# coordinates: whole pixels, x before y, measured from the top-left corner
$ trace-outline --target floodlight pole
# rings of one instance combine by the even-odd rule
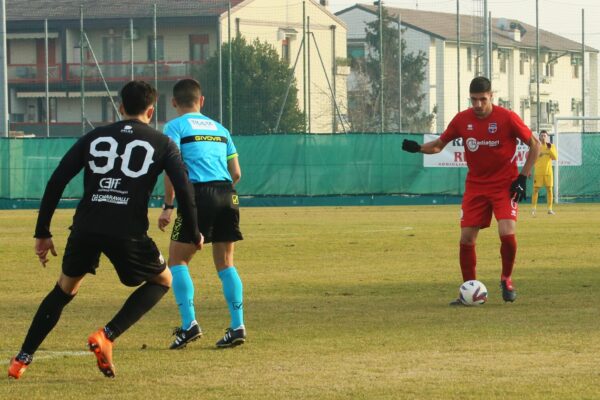
[[[536,81],[536,130],[539,135],[540,129],[540,115],[541,111],[540,96],[540,55],[539,32],[539,0],[536,0],[536,75],[535,73]]]
[[[582,64],[581,79],[582,85],[581,83],[582,112],[582,116],[585,116],[585,10],[583,9],[581,10],[582,26]],[[582,132],[585,133],[585,121],[582,124]]]
[[[49,56],[48,51],[49,53],[48,36],[48,19],[44,19],[44,33],[45,55],[45,90],[46,120],[46,136],[49,137],[50,135],[50,118],[49,95]]]
[[[461,110],[461,76],[460,69],[461,65],[460,58],[461,40],[460,33],[461,35],[460,26],[460,11],[459,0],[456,0],[456,19],[457,41],[457,102],[458,112],[462,111]]]
[[[158,49],[157,42],[158,38],[157,31],[157,7],[156,2],[153,6],[153,35],[154,69],[154,85],[156,90],[158,90]],[[156,105],[155,103],[154,120],[154,128],[158,130],[158,100]]]
[[[229,128],[230,133],[233,134],[233,101],[232,97],[233,95],[232,84],[233,86],[232,77],[232,59],[231,24],[231,1],[229,0],[228,3],[228,51],[229,55],[228,66],[228,104],[229,112],[228,116]]]
[[[85,132],[86,125],[85,124],[85,85],[84,77],[85,73],[84,58],[84,31],[83,8],[83,4],[80,7],[80,42],[79,40],[80,48],[80,94],[81,116],[81,135],[84,136]]]
[[[9,121],[8,98],[7,64],[7,50],[6,27],[6,7],[5,0],[1,0],[0,9],[0,86],[0,128],[4,137],[9,137]]]
[[[380,112],[381,116],[380,127],[380,133],[384,133],[384,70],[383,47],[383,0],[379,0],[378,4],[379,6],[378,12],[379,18],[379,46],[380,68]]]

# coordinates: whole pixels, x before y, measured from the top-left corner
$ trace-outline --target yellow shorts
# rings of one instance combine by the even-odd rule
[[[535,175],[534,178],[534,186],[535,188],[548,187],[553,187],[553,175]]]

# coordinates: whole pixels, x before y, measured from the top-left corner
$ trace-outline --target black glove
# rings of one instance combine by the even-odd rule
[[[409,140],[404,139],[402,145],[402,150],[412,153],[416,153],[420,151],[421,150],[421,146],[415,141]]]
[[[546,143],[548,149],[552,148],[551,147],[551,143]]]
[[[519,176],[515,179],[511,185],[510,193],[515,202],[518,202],[526,199],[526,182],[527,178],[525,175],[519,174]]]

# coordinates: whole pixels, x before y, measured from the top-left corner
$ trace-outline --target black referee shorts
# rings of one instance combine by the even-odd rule
[[[231,182],[223,181],[215,181],[217,182],[198,183],[194,184],[198,221],[198,226],[200,231],[204,237],[204,243],[217,242],[232,242],[243,240],[242,234],[239,228],[239,201],[238,196]],[[179,213],[174,223],[171,240],[184,243],[190,243],[192,240],[187,232],[182,229],[182,218]]]
[[[112,263],[122,283],[127,286],[137,286],[163,272],[166,267],[165,261],[153,240],[146,235],[127,238],[120,238],[98,234],[80,233],[72,232],[68,239],[63,258],[62,269],[63,273],[70,277],[77,277],[89,273],[94,274],[99,265],[100,254],[104,253]]]

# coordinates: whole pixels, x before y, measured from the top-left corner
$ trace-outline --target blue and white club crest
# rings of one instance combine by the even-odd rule
[[[497,132],[497,123],[495,122],[490,122],[488,128],[488,133],[493,134]]]

